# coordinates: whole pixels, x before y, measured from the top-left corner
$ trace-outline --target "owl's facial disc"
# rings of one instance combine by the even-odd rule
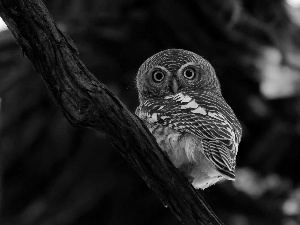
[[[144,99],[156,97],[160,97],[192,89],[205,89],[221,94],[220,84],[213,68],[207,60],[192,52],[180,49],[168,49],[155,54],[147,59],[139,68],[137,76],[137,85],[140,99]]]

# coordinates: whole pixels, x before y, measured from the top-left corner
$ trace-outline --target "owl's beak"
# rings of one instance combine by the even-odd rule
[[[172,88],[173,93],[176,94],[178,90],[179,86],[178,87],[178,83],[176,79],[173,79],[171,88]]]

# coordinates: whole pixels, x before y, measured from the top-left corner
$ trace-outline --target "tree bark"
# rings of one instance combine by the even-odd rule
[[[78,51],[72,40],[62,31],[57,27],[42,1],[38,0],[0,0],[0,15],[6,23],[24,52],[34,66],[37,73],[41,75],[50,92],[63,113],[73,125],[91,128],[104,134],[108,141],[122,154],[149,186],[159,197],[165,206],[171,209],[183,224],[222,224],[201,196],[172,164],[158,146],[154,138],[142,122],[132,113],[101,83],[89,72],[78,56]]]

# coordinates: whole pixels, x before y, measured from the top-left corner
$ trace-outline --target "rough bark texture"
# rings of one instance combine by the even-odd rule
[[[104,134],[111,144],[126,158],[148,185],[159,197],[165,206],[171,209],[183,224],[222,224],[200,195],[173,166],[159,148],[154,139],[138,118],[133,114],[101,83],[90,73],[79,59],[77,50],[71,39],[58,28],[42,2],[38,0],[0,0],[0,14],[12,32],[23,51],[33,64],[36,70],[42,77],[56,102],[67,118],[73,125],[92,128]]]

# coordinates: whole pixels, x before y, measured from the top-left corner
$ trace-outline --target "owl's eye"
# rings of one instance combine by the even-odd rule
[[[196,73],[195,69],[191,68],[186,68],[188,69],[184,70],[183,75],[184,77],[190,80],[195,78]]]
[[[153,71],[152,74],[153,80],[156,82],[161,82],[164,78],[165,76],[163,72],[159,71]]]

